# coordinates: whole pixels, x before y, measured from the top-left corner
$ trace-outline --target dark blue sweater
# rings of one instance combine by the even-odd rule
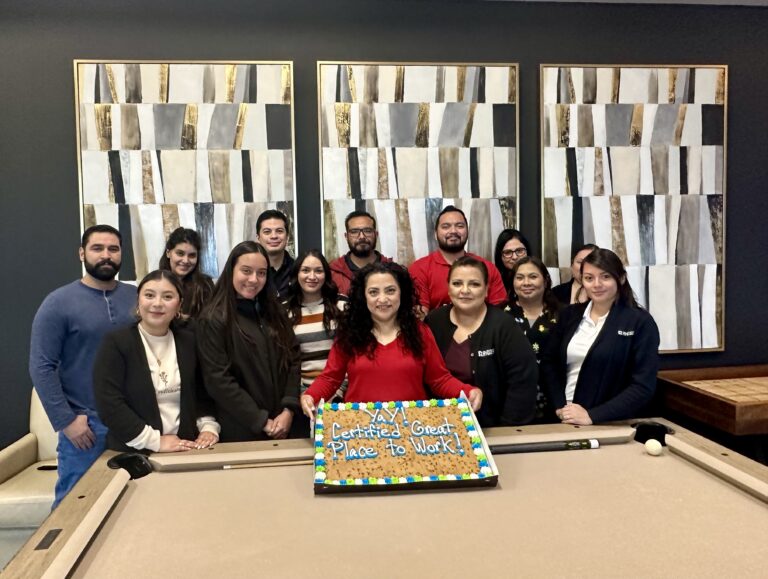
[[[93,390],[93,363],[103,336],[107,333],[135,322],[134,312],[137,304],[136,287],[119,282],[114,290],[106,291],[94,289],[77,280],[54,291],[47,296],[36,313],[32,326],[29,367],[31,378],[55,431],[60,431],[71,423],[80,414],[96,414]]]

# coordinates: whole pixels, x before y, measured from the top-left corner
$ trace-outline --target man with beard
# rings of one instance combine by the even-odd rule
[[[438,249],[413,263],[409,269],[418,293],[418,299],[424,315],[439,306],[451,303],[448,294],[448,281],[450,266],[460,257],[468,255],[482,261],[488,267],[488,293],[487,302],[496,306],[506,301],[507,295],[500,273],[491,262],[464,250],[468,237],[468,227],[466,217],[461,209],[449,204],[439,213],[435,227],[435,238],[438,244]]]
[[[290,274],[293,266],[294,260],[286,250],[288,239],[288,219],[280,210],[270,209],[261,213],[257,219],[257,241],[267,252],[271,272],[270,279],[279,298],[285,298],[290,280]]]
[[[340,294],[347,296],[351,282],[357,271],[369,263],[388,262],[392,259],[383,256],[375,249],[377,242],[376,220],[368,213],[364,211],[353,211],[346,216],[345,223],[345,237],[350,251],[329,264],[332,272],[332,279],[337,286]]]
[[[115,228],[107,225],[94,225],[83,233],[79,255],[86,271],[83,277],[50,293],[38,309],[32,325],[29,368],[31,378],[53,427],[59,434],[58,451],[58,477],[53,508],[58,504],[104,450],[107,430],[96,413],[92,382],[93,362],[103,335],[136,321],[133,314],[137,304],[135,287],[115,280],[121,264],[121,235]]]

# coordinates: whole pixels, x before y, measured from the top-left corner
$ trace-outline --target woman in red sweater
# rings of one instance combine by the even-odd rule
[[[345,402],[375,402],[423,399],[427,397],[426,384],[434,395],[444,398],[458,397],[462,391],[466,393],[474,410],[478,409],[482,401],[482,391],[460,381],[448,372],[430,330],[416,318],[414,311],[415,300],[413,283],[407,271],[396,263],[379,263],[368,264],[359,271],[352,282],[347,310],[339,323],[335,342],[330,352],[326,367],[301,398],[302,409],[307,416],[312,416],[320,399],[331,399],[346,375],[349,381]]]

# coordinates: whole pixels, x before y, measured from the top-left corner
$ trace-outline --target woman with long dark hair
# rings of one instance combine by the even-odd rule
[[[407,271],[396,263],[380,263],[368,264],[358,272],[351,284],[348,307],[339,324],[337,336],[325,369],[301,398],[302,408],[307,416],[312,416],[319,401],[331,397],[347,374],[350,383],[345,396],[346,402],[375,402],[424,399],[427,395],[424,385],[428,386],[434,394],[442,398],[458,397],[464,390],[474,409],[479,409],[482,399],[481,391],[454,378],[447,370],[430,330],[418,320],[414,311],[415,295],[413,283]]]
[[[513,288],[505,311],[512,316],[529,341],[538,361],[546,348],[562,307],[552,291],[552,282],[547,268],[538,257],[528,256],[518,260],[512,269],[513,281]],[[540,387],[537,394],[536,422],[552,422],[555,417],[554,410]]]
[[[300,347],[301,357],[301,393],[305,391],[325,367],[345,300],[340,300],[338,290],[332,279],[329,264],[321,252],[316,249],[311,249],[299,255],[294,262],[291,273],[285,305]]]
[[[508,294],[512,291],[512,283],[513,277],[511,271],[516,262],[523,257],[531,255],[531,246],[527,239],[516,229],[508,228],[503,230],[499,235],[496,242],[494,254],[494,263],[501,274],[502,280],[506,289]]]
[[[265,249],[254,241],[243,241],[233,248],[217,283],[213,295],[198,320],[198,347],[206,388],[216,402],[222,441],[256,440],[270,438],[278,439],[300,434],[292,431],[293,416],[298,407],[299,384],[300,380],[298,348],[290,322],[269,283],[269,262]]]
[[[109,430],[107,447],[119,451],[137,450],[141,451],[172,452],[208,447],[219,440],[219,426],[213,417],[213,404],[204,389],[199,373],[194,334],[179,317],[182,302],[180,282],[173,273],[163,270],[155,270],[147,275],[138,286],[137,323],[109,334],[103,340],[94,365],[94,395],[100,417]]]
[[[587,301],[588,297],[581,283],[581,265],[584,259],[594,250],[598,248],[596,244],[589,243],[573,248],[571,259],[571,279],[554,287],[553,290],[554,295],[563,306],[579,303],[583,303]]]
[[[529,256],[520,259],[515,265],[512,271],[513,277],[513,288],[509,298],[509,302],[505,310],[512,316],[528,338],[538,359],[545,348],[552,330],[557,321],[558,313],[562,307],[552,291],[552,281],[546,267],[539,258]]]
[[[173,272],[180,279],[182,287],[182,308],[181,313],[185,316],[196,318],[213,292],[214,283],[210,277],[199,270],[199,262],[202,243],[199,235],[195,230],[179,227],[172,232],[167,241],[164,253],[159,262],[159,269]]]
[[[571,305],[562,311],[540,365],[544,388],[556,411],[557,416],[565,423],[582,425],[633,418],[650,402],[654,394],[659,363],[658,352],[660,338],[658,328],[652,316],[637,304],[623,265],[616,253],[606,249],[595,249],[584,258],[580,271],[582,283],[589,302]]]

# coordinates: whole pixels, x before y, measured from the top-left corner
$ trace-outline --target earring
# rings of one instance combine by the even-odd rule
[[[140,312],[138,306],[137,306],[135,310],[135,317],[140,320],[141,318]]]
[[[181,319],[182,317],[182,315],[181,310],[178,310],[175,316],[176,319]]]

